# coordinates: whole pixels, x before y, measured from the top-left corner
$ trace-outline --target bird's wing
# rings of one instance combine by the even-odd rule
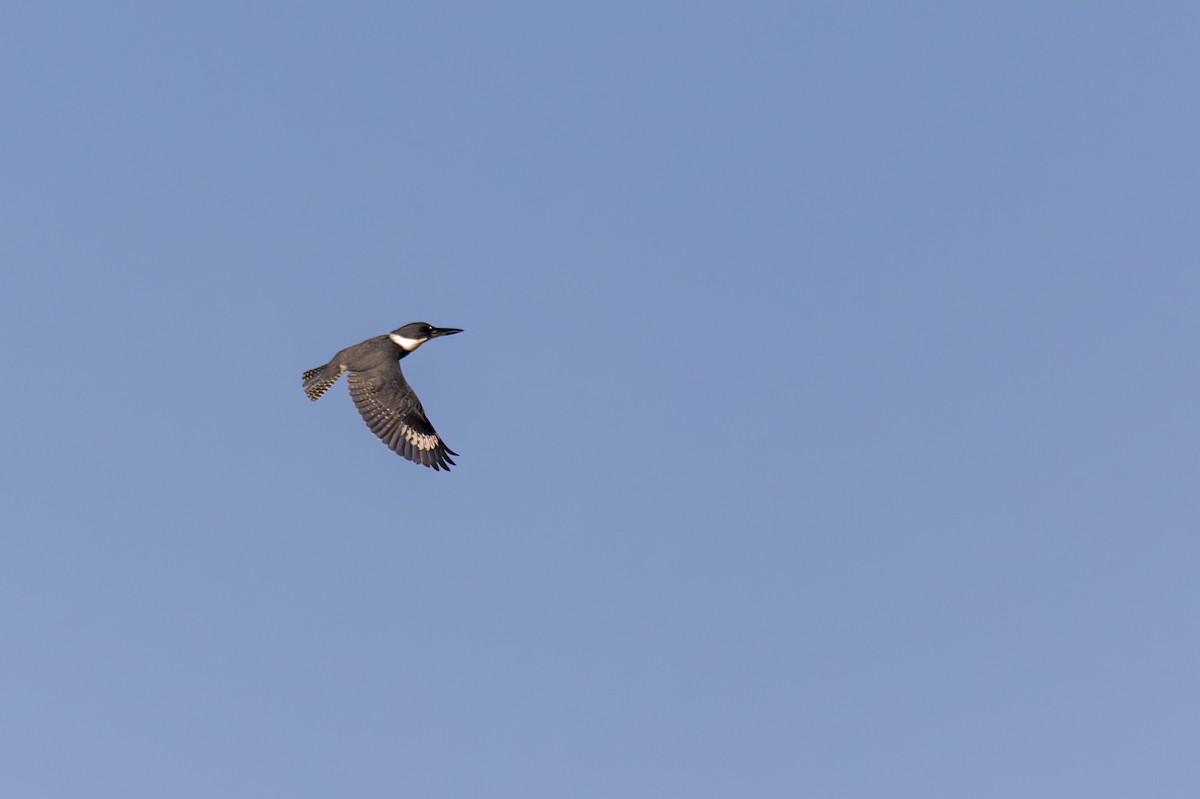
[[[390,449],[413,462],[437,469],[449,469],[454,463],[449,455],[458,455],[444,444],[427,418],[415,393],[407,383],[397,363],[367,371],[350,371],[348,380],[350,395],[367,425]]]

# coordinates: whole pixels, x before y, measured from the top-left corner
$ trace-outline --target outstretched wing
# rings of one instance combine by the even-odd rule
[[[350,395],[368,427],[393,451],[416,463],[438,469],[449,469],[454,462],[449,455],[458,455],[444,444],[427,418],[415,393],[405,380],[398,363],[367,371],[350,371],[348,379]]]

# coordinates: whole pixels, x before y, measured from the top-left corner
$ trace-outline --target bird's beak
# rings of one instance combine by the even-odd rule
[[[463,332],[462,329],[450,328],[440,328],[434,327],[429,334],[428,338],[450,335]]]

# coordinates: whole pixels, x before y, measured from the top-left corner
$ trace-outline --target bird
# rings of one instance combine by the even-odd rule
[[[461,329],[435,327],[425,322],[412,322],[383,335],[371,338],[341,350],[327,364],[303,372],[303,388],[310,400],[316,401],[337,381],[343,372],[347,372],[350,396],[370,430],[394,452],[415,463],[439,470],[449,470],[455,463],[450,456],[459,456],[445,444],[428,419],[417,396],[404,377],[399,361],[433,338],[461,333]]]

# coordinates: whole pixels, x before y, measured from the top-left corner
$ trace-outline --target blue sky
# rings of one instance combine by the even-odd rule
[[[0,464],[6,521],[0,564],[0,780],[13,797],[133,797],[1193,797],[1198,790],[1198,483],[1200,104],[1194,4],[1006,3],[8,3],[0,14],[2,335],[9,361]],[[418,319],[467,331],[420,350],[404,367],[460,468],[439,474],[395,457],[367,431],[340,384],[316,404],[302,395],[299,375],[345,346]]]

